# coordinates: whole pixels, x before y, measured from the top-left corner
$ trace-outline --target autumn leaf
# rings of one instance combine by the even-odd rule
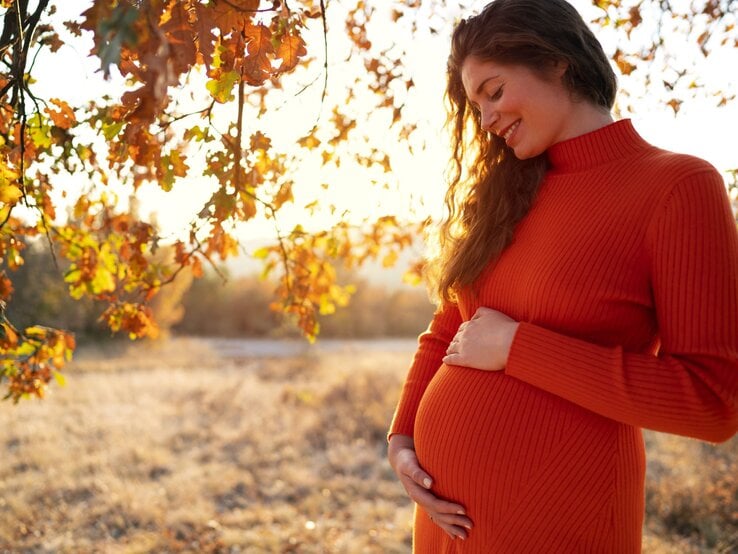
[[[278,70],[283,72],[290,71],[295,68],[299,61],[299,59],[307,54],[305,43],[301,36],[297,35],[285,35],[280,43],[276,55],[283,61]]]
[[[196,63],[197,46],[192,39],[192,31],[190,23],[190,16],[182,2],[178,0],[170,0],[160,20],[160,27],[168,38],[170,55],[167,60],[172,62],[174,71],[181,73],[185,72]]]
[[[255,25],[247,23],[244,30],[248,54],[243,63],[242,72],[245,81],[252,86],[257,86],[263,84],[266,79],[270,76],[272,69],[272,65],[269,56],[275,54],[271,40],[271,30],[262,24]]]
[[[13,204],[17,202],[22,196],[22,191],[17,186],[9,184],[0,184],[0,203],[7,204]]]
[[[398,258],[398,253],[394,250],[390,250],[385,256],[382,261],[383,267],[388,268],[394,266]]]
[[[617,65],[620,71],[624,75],[630,75],[636,68],[636,66],[626,59],[625,55],[622,51],[618,49],[614,54],[613,58]]]
[[[75,113],[66,101],[53,98],[49,101],[60,109],[57,111],[53,110],[48,107],[44,109],[49,115],[56,126],[66,130],[70,128],[77,123]]]
[[[251,135],[250,141],[250,145],[252,150],[268,150],[271,146],[271,139],[264,134],[260,130],[255,133]]]
[[[213,21],[212,17],[213,13],[212,9],[198,2],[195,4],[194,9],[190,9],[188,12],[189,23],[194,31],[194,40],[199,56],[198,62],[203,64],[209,69],[212,63],[215,44],[215,35],[213,32]]]
[[[274,198],[273,203],[275,209],[280,209],[284,203],[289,202],[294,202],[294,197],[292,191],[292,182],[286,182],[281,185],[277,193]]]
[[[99,22],[98,33],[101,40],[98,46],[98,54],[105,79],[110,77],[110,66],[119,64],[121,60],[121,50],[126,45],[133,45],[137,43],[138,37],[133,25],[138,18],[140,12],[131,4],[122,2],[113,9],[108,18]],[[87,12],[93,11],[94,7]]]
[[[679,112],[682,102],[682,101],[678,99],[673,98],[667,102],[667,105],[672,108],[673,111],[675,115]]]
[[[175,178],[180,177],[185,177],[189,168],[185,163],[186,157],[177,150],[173,150],[168,154],[161,157],[159,185],[165,191],[171,191]]]
[[[304,137],[303,137],[297,141],[299,145],[310,150],[317,148],[322,142],[312,133]]]
[[[206,84],[207,89],[215,100],[220,103],[225,103],[233,99],[234,97],[232,92],[235,84],[239,79],[239,73],[235,71],[229,71],[221,74],[219,78],[209,80]]]

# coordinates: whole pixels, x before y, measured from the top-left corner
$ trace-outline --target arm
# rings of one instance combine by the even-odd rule
[[[521,323],[514,337],[505,369],[506,374],[562,397],[595,412],[628,424],[713,441],[727,440],[738,430],[738,235],[722,179],[713,171],[693,175],[676,185],[649,225],[646,241],[651,263],[650,270],[656,313],[661,341],[661,350],[658,356],[630,353],[619,347],[604,347],[557,333],[529,323]]]
[[[426,388],[440,366],[449,343],[461,323],[461,316],[457,307],[451,304],[446,304],[435,315],[427,331],[419,337],[419,346],[407,376],[389,433],[388,456],[390,464],[410,498],[426,511],[432,520],[452,538],[466,539],[473,523],[466,515],[462,505],[436,496],[432,490],[432,478],[420,465],[415,452],[413,436],[415,417],[419,403]]]
[[[399,402],[395,412],[389,435],[397,433],[412,437],[416,412],[425,389],[442,363],[442,359],[462,320],[458,307],[454,304],[445,303],[435,315],[427,331],[420,335],[418,347],[404,384]]]

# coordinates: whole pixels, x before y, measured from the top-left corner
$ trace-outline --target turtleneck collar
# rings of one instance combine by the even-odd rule
[[[552,145],[547,151],[547,155],[552,171],[567,172],[590,168],[631,155],[650,146],[635,130],[630,119],[625,119],[614,122],[596,130]]]

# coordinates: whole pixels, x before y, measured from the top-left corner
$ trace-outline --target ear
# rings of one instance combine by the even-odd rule
[[[555,60],[553,67],[553,74],[559,78],[563,77],[567,70],[569,65],[567,61],[561,60]]]

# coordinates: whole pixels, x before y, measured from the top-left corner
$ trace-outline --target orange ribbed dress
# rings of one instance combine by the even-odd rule
[[[434,478],[433,492],[464,505],[474,525],[467,540],[451,539],[418,508],[415,514],[414,551],[418,553],[567,553],[626,554],[640,552],[644,504],[644,446],[640,427],[716,441],[728,439],[738,428],[738,233],[720,173],[703,160],[660,150],[645,142],[626,119],[593,132],[555,145],[548,150],[550,167],[531,210],[516,229],[513,242],[470,290],[460,293],[458,305],[445,305],[422,336],[389,432],[413,436],[420,465]],[[442,364],[441,360],[460,323],[471,317],[480,305],[496,309],[520,321],[504,372],[490,372]]]

